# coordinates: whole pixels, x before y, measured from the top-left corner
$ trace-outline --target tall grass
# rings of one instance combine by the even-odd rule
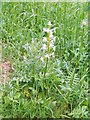
[[[2,103],[1,112],[1,117],[6,118],[33,118],[35,117],[44,118],[48,117],[53,118],[88,118],[88,64],[87,60],[88,40],[88,13],[87,11],[88,3],[71,3],[67,2],[57,3],[45,3],[41,2],[31,3],[14,3],[11,2],[7,3],[2,3],[2,35],[3,53],[2,51],[3,56],[3,60],[5,59],[11,62],[12,67],[14,68],[14,72],[10,73],[8,83],[3,88],[3,84],[1,84]],[[53,44],[51,48],[49,46],[52,39],[50,36],[51,33],[55,39]],[[42,39],[46,38],[46,42]],[[44,31],[49,30],[50,31]]]

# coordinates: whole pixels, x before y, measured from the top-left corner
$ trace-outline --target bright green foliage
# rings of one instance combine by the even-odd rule
[[[14,71],[10,77],[8,84],[7,84],[4,89],[3,84],[0,87],[0,93],[2,100],[0,111],[2,112],[1,117],[6,118],[32,118],[36,117],[40,118],[44,118],[48,117],[53,118],[88,118],[88,59],[88,27],[88,10],[87,12],[88,3],[71,3],[67,2],[57,3],[39,3],[41,2],[33,3],[23,3],[11,2],[9,3],[2,3],[2,29],[3,55],[3,59],[8,58],[6,59],[12,61],[12,65],[14,69]]]

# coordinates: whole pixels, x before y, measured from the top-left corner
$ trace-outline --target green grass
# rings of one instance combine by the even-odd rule
[[[4,88],[2,83],[0,90],[2,98],[1,109],[0,107],[1,113],[1,117],[4,118],[35,118],[33,117],[44,118],[48,117],[53,118],[88,118],[88,64],[87,60],[88,42],[88,27],[87,23],[88,19],[88,10],[87,12],[88,3],[71,3],[67,2],[57,3],[44,3],[40,2],[34,3],[16,3],[11,2],[7,3],[2,3],[2,14],[1,12],[2,20],[2,28],[3,60],[6,59],[10,61],[15,71],[10,75],[10,79],[8,83]],[[50,20],[52,24],[51,29],[57,29],[52,33],[56,38],[54,44],[56,47],[55,51],[51,48],[50,50],[49,46],[47,51],[40,50],[43,44],[43,37],[46,37],[48,42],[47,45],[48,46],[51,39],[49,33],[45,33],[42,28],[49,28],[48,23]],[[54,52],[54,57],[45,58],[45,54],[50,54]],[[44,63],[39,59],[42,57],[44,58]],[[34,42],[31,40],[34,39]]]

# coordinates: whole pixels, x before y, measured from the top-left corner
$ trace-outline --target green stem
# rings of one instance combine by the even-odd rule
[[[49,54],[50,50],[49,46],[50,44],[51,39],[50,39],[49,35],[50,37],[50,33],[48,33],[48,43],[47,47],[48,47],[47,53]],[[45,78],[47,70],[48,62],[48,57],[46,60],[46,63],[44,71],[44,78]]]
[[[44,78],[45,78],[47,70],[48,61],[48,57],[46,60],[46,63],[44,71]]]

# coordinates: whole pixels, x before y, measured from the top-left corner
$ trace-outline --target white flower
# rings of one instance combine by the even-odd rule
[[[42,57],[40,59],[44,64],[44,58]]]
[[[28,13],[24,12],[21,14],[25,15]]]
[[[47,54],[46,53],[45,58],[49,58],[49,55]]]
[[[23,56],[24,61],[28,60],[27,59],[27,57],[25,56]]]
[[[56,27],[51,30],[54,32],[56,32],[56,29],[59,27]]]
[[[82,25],[87,25],[87,21],[85,20],[83,20]]]
[[[42,48],[40,49],[44,50],[47,50],[47,48],[46,44],[43,44]]]
[[[27,64],[28,66],[29,62],[26,56],[23,56],[23,60],[24,64]]]
[[[49,75],[49,73],[46,73],[47,78]]]
[[[43,31],[49,33],[51,30],[48,28],[43,28]]]
[[[53,49],[54,52],[56,50],[56,46],[54,46]]]
[[[32,39],[32,43],[34,43],[35,39],[33,37]]]
[[[50,26],[52,25],[50,20],[48,23],[49,27]]]
[[[54,42],[53,39],[50,43],[50,46],[49,47],[53,48],[54,46]]]
[[[55,42],[56,37],[53,37],[53,41]]]
[[[83,20],[81,24],[81,27],[86,26],[88,24],[87,20]]]
[[[45,37],[43,37],[43,42],[47,42],[47,38]]]
[[[54,57],[54,52],[53,52],[49,55],[52,57]]]
[[[26,50],[28,50],[30,47],[29,43],[27,43],[22,47]]]
[[[54,37],[53,32],[51,29],[49,36],[49,38],[55,42],[56,37]]]
[[[52,39],[54,38],[52,30],[51,29],[49,37]]]
[[[55,42],[56,36],[55,38],[52,31],[50,31],[50,33],[49,38]]]

